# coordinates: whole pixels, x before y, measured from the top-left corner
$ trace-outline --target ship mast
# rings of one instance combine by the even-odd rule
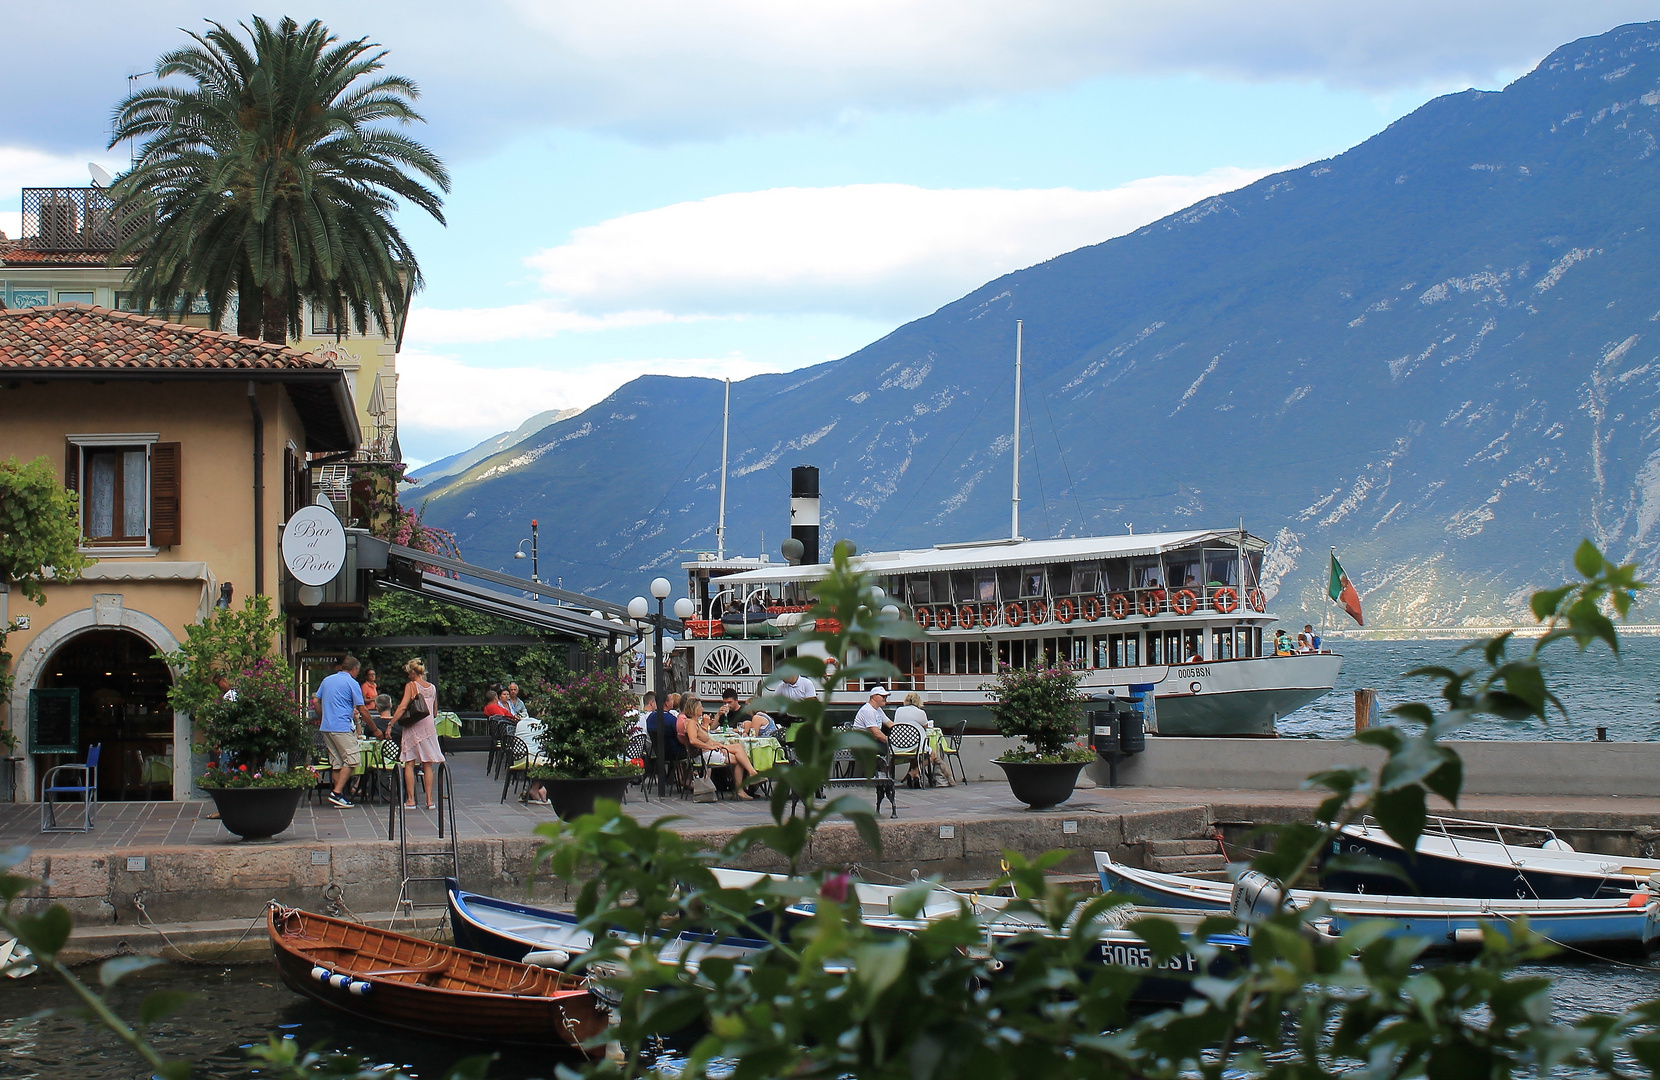
[[[726,378],[725,383],[725,399],[723,411],[721,470],[720,479],[719,506],[717,528],[717,561],[724,560],[724,543],[727,477],[728,467],[728,436],[730,413],[730,400],[731,378]]]
[[[1017,320],[1017,331],[1015,369],[1013,459],[1013,482],[1011,516],[1011,540],[1021,540],[1019,519],[1020,489],[1019,477],[1020,455],[1020,432],[1023,330],[1023,320]]]

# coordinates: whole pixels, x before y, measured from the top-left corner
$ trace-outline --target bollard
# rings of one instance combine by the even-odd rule
[[[1375,691],[1368,688],[1359,688],[1354,691],[1355,712],[1354,717],[1355,729],[1357,733],[1373,725],[1375,721]]]
[[[1596,729],[1596,741],[1603,742],[1607,742],[1607,728],[1604,726],[1598,726]]]

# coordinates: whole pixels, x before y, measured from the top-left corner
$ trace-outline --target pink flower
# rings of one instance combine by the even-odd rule
[[[839,903],[846,903],[851,883],[851,877],[845,873],[837,873],[829,876],[825,879],[821,887],[820,894],[821,898]]]

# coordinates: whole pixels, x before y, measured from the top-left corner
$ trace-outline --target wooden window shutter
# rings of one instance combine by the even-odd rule
[[[81,449],[78,444],[71,442],[66,442],[66,450],[64,476],[64,483],[65,487],[76,492],[80,492]]]
[[[284,522],[292,517],[297,508],[298,488],[295,467],[295,451],[290,447],[285,447],[283,463],[284,495],[284,511],[283,516]]]
[[[155,443],[151,449],[151,498],[150,543],[156,547],[171,547],[181,543],[182,530],[181,525],[182,484],[180,443]]]

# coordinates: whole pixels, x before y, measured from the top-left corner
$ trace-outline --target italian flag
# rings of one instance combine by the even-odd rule
[[[1331,599],[1341,604],[1348,614],[1360,625],[1364,625],[1361,602],[1356,590],[1333,551],[1331,556],[1330,579],[1328,592]]]

